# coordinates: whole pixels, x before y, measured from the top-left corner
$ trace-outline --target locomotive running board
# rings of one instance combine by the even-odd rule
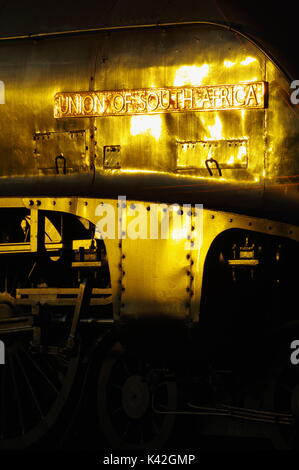
[[[22,316],[10,317],[2,319],[0,319],[0,333],[13,333],[33,330],[33,317],[32,315],[30,316]]]

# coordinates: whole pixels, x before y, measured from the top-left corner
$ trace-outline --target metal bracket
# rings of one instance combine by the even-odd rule
[[[212,175],[213,177],[213,172],[209,165],[209,163],[215,163],[216,165],[216,167],[219,173],[219,176],[222,176],[222,172],[220,167],[216,159],[210,158],[211,159],[207,159],[205,162],[206,167],[211,177]]]
[[[66,174],[66,158],[62,155],[57,155],[55,159],[55,165],[56,173],[59,174],[60,174],[60,168],[61,168],[59,164],[58,165],[58,161],[62,161],[63,162],[62,171],[63,174]]]

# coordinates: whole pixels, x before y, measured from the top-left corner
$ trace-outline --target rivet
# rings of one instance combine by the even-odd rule
[[[86,207],[88,204],[88,202],[86,200],[84,204]],[[102,203],[101,202],[101,204],[102,204]]]
[[[213,215],[211,215],[211,219],[214,219],[216,217]]]
[[[147,206],[146,210],[147,208],[147,211],[150,211],[150,206]]]
[[[41,201],[39,200],[37,200],[36,203],[37,206],[40,206],[41,205]]]
[[[28,202],[29,206],[35,205],[33,204],[35,203],[31,200],[29,200],[29,204]]]
[[[53,201],[53,206],[57,205],[56,204],[56,201]]]

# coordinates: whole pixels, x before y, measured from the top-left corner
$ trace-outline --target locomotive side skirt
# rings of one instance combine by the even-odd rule
[[[167,235],[161,239],[163,218],[155,219],[156,238],[152,239],[151,212],[162,213],[168,205],[127,200],[120,209],[119,201],[84,198],[33,198],[27,199],[13,198],[7,206],[8,199],[1,199],[1,208],[27,208],[31,215],[31,238],[27,243],[1,243],[0,253],[13,253],[39,252],[44,246],[51,256],[58,254],[64,245],[60,243],[44,243],[43,236],[38,236],[38,223],[34,221],[39,212],[68,213],[89,221],[97,228],[105,210],[100,215],[99,208],[109,205],[114,210],[112,222],[117,229],[107,238],[96,229],[95,236],[104,241],[107,254],[111,283],[111,289],[107,293],[111,292],[114,307],[113,320],[132,320],[154,318],[183,320],[187,322],[200,320],[200,302],[206,257],[215,239],[227,231],[237,229],[248,234],[264,234],[271,238],[275,237],[299,241],[299,229],[294,225],[232,213],[208,210],[200,207],[190,208],[180,204],[175,208],[178,213],[178,226],[170,219]],[[147,230],[136,230],[135,239],[131,239],[127,229],[133,221],[135,229],[139,222],[136,218],[135,207],[143,207],[147,218]],[[253,256],[246,259],[227,260],[229,265],[248,265],[253,267],[259,263]],[[75,240],[73,244],[73,250],[88,244]],[[91,300],[92,304],[100,306],[101,301]],[[73,267],[79,267],[80,262],[73,262]],[[118,223],[120,213],[123,219]],[[200,216],[200,223],[194,219]],[[18,289],[20,293],[26,291]],[[120,225],[121,232],[117,231]],[[53,294],[51,289],[48,294]]]

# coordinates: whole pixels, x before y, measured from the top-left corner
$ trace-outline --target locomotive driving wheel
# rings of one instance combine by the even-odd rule
[[[52,355],[35,352],[31,347],[31,336],[24,333],[10,333],[2,336],[1,340],[5,343],[5,364],[0,366],[0,449],[20,449],[28,447],[37,441],[48,432],[57,420],[66,402],[74,380],[78,364],[79,352],[71,357],[66,357],[58,354]]]
[[[176,409],[177,397],[177,390],[175,382],[158,376],[153,367],[145,358],[131,354],[122,347],[120,343],[115,343],[103,363],[99,375],[97,389],[97,404],[100,429],[113,449],[150,449],[161,448],[170,437],[174,426],[174,415],[166,412]],[[158,403],[159,409],[166,411],[165,414],[156,414],[153,410],[153,400]]]

